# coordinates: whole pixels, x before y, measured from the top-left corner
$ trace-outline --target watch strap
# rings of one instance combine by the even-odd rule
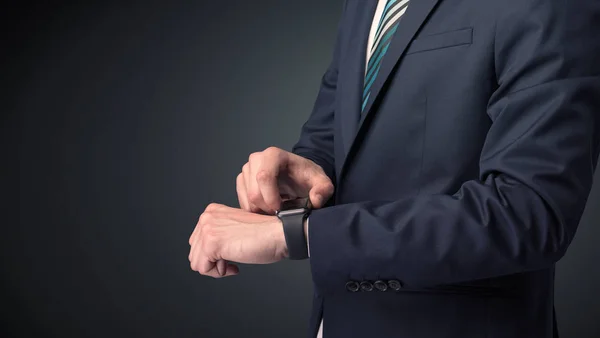
[[[300,213],[302,214],[288,215],[279,217],[283,224],[284,234],[288,250],[288,258],[292,260],[299,260],[308,258],[308,252],[307,243],[304,231],[304,220],[308,217],[308,213]]]

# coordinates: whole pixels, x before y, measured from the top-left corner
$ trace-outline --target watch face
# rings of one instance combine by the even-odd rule
[[[284,201],[282,202],[280,210],[279,209],[278,214],[280,214],[286,211],[290,211],[295,210],[293,211],[303,212],[306,210],[311,209],[312,206],[308,197],[303,197],[305,198],[300,198],[289,200]]]
[[[288,200],[283,201],[280,210],[300,209],[301,208],[310,208],[310,201],[308,197],[302,197],[304,198],[299,198]]]

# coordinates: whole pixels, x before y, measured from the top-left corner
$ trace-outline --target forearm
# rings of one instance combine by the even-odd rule
[[[316,286],[322,294],[341,289],[349,279],[395,279],[403,281],[407,287],[418,288],[476,280],[546,268],[552,265],[563,256],[575,233],[589,193],[598,156],[598,132],[600,124],[596,109],[600,104],[600,78],[584,77],[547,82],[512,94],[501,104],[491,106],[495,124],[489,134],[480,161],[480,177],[466,182],[455,194],[423,194],[390,201],[369,201],[336,205],[328,208],[312,210],[308,235],[311,245],[311,269]],[[552,96],[552,104],[539,109],[523,109],[547,101]],[[580,93],[596,93],[587,96]]]
[[[496,185],[471,182],[463,188],[460,196],[438,195],[423,196],[396,201],[375,201],[346,204],[313,211],[309,233],[313,278],[322,292],[338,289],[349,279],[360,278],[369,280],[386,279],[397,279],[403,281],[407,287],[418,288],[487,278],[543,268],[551,265],[563,255],[572,237],[576,224],[575,216],[569,223],[555,217],[553,212],[540,197],[521,186]],[[510,205],[502,204],[507,200],[513,201]]]

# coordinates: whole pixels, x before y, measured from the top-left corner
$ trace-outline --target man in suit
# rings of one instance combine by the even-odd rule
[[[190,239],[190,260],[192,268],[207,276],[220,277],[239,273],[233,262],[272,263],[288,257],[288,248],[280,220],[272,214],[281,207],[282,196],[295,197],[309,196],[314,208],[304,224],[315,290],[309,337],[517,337],[538,338],[558,336],[553,301],[555,263],[563,256],[573,238],[590,190],[600,144],[600,2],[591,0],[386,0],[374,1],[347,0],[344,6],[331,63],[324,76],[315,106],[291,153],[274,147],[252,154],[236,181],[240,209],[211,203],[203,213]]]

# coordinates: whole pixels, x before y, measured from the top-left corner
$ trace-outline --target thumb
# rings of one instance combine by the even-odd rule
[[[316,179],[309,192],[309,197],[313,208],[322,208],[324,205],[330,198],[333,194],[334,190],[334,187],[330,180],[327,176],[318,175],[322,177]]]

